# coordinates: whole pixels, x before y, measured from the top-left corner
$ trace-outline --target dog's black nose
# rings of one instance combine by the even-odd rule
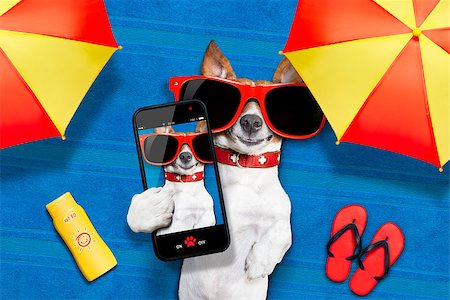
[[[251,134],[255,132],[256,132],[262,128],[262,123],[263,121],[258,115],[254,114],[246,114],[248,115],[244,115],[240,120],[240,123],[244,131],[245,132],[250,135]]]
[[[192,154],[188,152],[184,152],[180,153],[179,157],[182,163],[186,164],[192,160]]]

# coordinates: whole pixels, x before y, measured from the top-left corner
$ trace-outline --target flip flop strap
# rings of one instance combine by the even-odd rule
[[[384,257],[384,271],[382,275],[380,276],[374,276],[373,278],[378,281],[382,280],[388,273],[390,268],[390,254],[387,240],[381,240],[379,241],[374,243],[366,247],[361,251],[359,256],[357,260],[359,267],[363,270],[365,269],[363,263],[361,259],[361,257],[370,251],[378,247],[383,247],[384,249],[385,256]]]
[[[347,230],[350,230],[354,232],[356,239],[356,245],[355,250],[358,249],[358,252],[346,258],[346,260],[352,260],[359,257],[359,253],[360,255],[362,248],[360,235],[357,227],[353,222],[348,224],[342,228],[331,237],[327,244],[327,252],[328,256],[333,257],[334,257],[333,253],[330,250],[331,245],[335,243]]]

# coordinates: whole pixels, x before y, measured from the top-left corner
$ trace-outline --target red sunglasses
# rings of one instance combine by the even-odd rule
[[[303,139],[311,137],[319,133],[325,124],[325,117],[318,104],[304,83],[283,83],[255,86],[221,78],[205,76],[185,76],[183,77],[171,77],[170,82],[170,89],[174,94],[176,101],[195,99],[202,101],[207,108],[211,129],[215,133],[229,129],[238,119],[249,99],[255,99],[259,105],[265,122],[272,131],[283,137],[297,139]]]
[[[141,150],[144,158],[147,163],[160,166],[171,164],[176,159],[180,152],[182,145],[187,144],[191,149],[193,154],[197,160],[203,163],[212,163],[212,158],[210,150],[210,146],[207,134],[203,133],[189,133],[185,135],[166,133],[168,134],[161,134],[152,133],[139,136]]]

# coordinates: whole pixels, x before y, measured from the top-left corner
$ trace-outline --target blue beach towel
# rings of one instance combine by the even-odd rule
[[[51,139],[1,150],[1,246],[0,269],[1,279],[0,298],[5,299],[46,298],[174,299],[177,295],[180,262],[161,263],[154,255],[150,235],[133,233],[127,226],[126,215],[133,194],[141,192],[142,188],[131,121],[133,112],[139,107],[173,101],[168,85],[169,76],[198,75],[204,51],[210,40],[214,38],[231,63],[238,77],[270,80],[281,57],[276,53],[282,49],[287,38],[296,5],[296,0],[247,1],[161,0],[145,1],[107,0],[106,4],[115,36],[123,50],[116,53],[93,85],[69,126],[66,141]],[[348,282],[335,284],[325,277],[326,245],[335,213],[343,206],[354,203],[365,206],[368,213],[368,224],[362,240],[367,245],[379,226],[388,221],[394,221],[404,231],[406,242],[404,251],[388,275],[367,298],[424,299],[449,299],[449,166],[441,175],[434,166],[396,154],[351,144],[334,145],[335,136],[328,124],[317,137],[307,140],[284,140],[280,170],[281,181],[292,201],[293,246],[270,277],[268,299],[356,298],[349,289]],[[118,267],[89,284],[78,270],[70,253],[54,229],[45,208],[45,204],[69,190],[87,213],[100,234],[118,259]]]

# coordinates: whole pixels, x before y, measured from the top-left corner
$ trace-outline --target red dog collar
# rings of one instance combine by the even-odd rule
[[[204,172],[197,172],[191,175],[182,175],[174,173],[165,172],[165,178],[167,181],[178,182],[184,182],[182,183],[191,182],[195,182],[200,181],[204,179]]]
[[[252,155],[240,154],[236,152],[231,150],[218,147],[215,147],[216,158],[219,163],[235,166],[241,167],[256,168],[265,168],[277,166],[279,164],[280,156],[280,151],[273,152],[269,152],[257,155]]]

